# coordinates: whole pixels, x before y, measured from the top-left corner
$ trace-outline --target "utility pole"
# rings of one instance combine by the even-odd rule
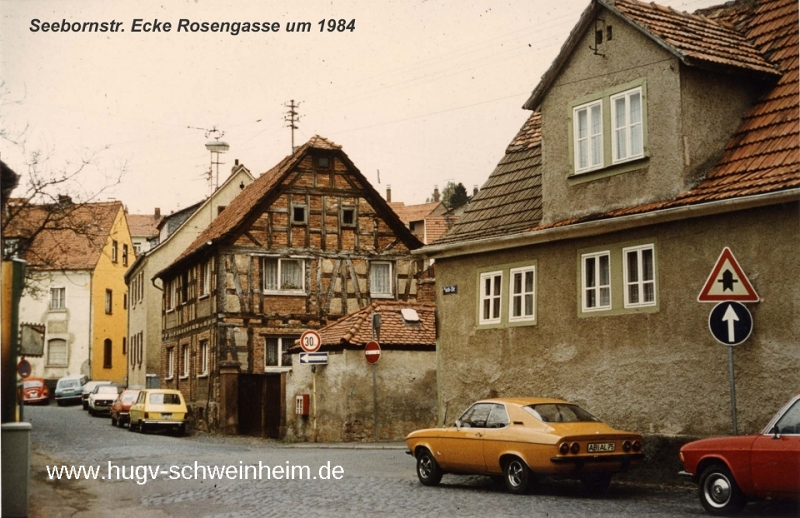
[[[295,104],[295,102],[292,98],[289,103],[284,105],[288,110],[285,114],[284,121],[288,123],[287,125],[291,130],[291,149],[293,155],[295,151],[295,130],[298,129],[297,123],[299,122],[300,118],[296,109],[299,108],[300,103]]]

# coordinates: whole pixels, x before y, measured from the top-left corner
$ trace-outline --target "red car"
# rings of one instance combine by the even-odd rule
[[[49,391],[43,379],[39,378],[29,378],[23,381],[23,402],[26,404],[49,404]]]
[[[129,413],[130,407],[135,403],[140,391],[133,389],[126,389],[120,393],[112,405],[110,410],[111,416],[111,422],[112,426],[124,427],[125,423],[130,423]]]
[[[681,448],[679,455],[685,469],[680,474],[691,479],[698,484],[698,492],[701,503],[708,513],[715,515],[729,514],[740,510],[748,499],[779,498],[800,499],[800,394],[789,401],[773,418],[759,435],[736,436],[704,439],[688,443]]]

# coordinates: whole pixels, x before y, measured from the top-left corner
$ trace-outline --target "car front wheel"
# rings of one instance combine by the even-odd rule
[[[419,480],[423,485],[430,486],[438,485],[443,475],[441,470],[432,453],[428,449],[424,449],[417,455],[417,473]]]
[[[504,479],[505,485],[508,491],[513,494],[524,494],[528,489],[531,476],[530,470],[524,461],[517,457],[513,457],[505,463],[504,472]]]
[[[724,465],[716,464],[705,469],[700,478],[698,492],[701,503],[708,513],[714,515],[723,515],[737,512],[746,504],[745,499],[730,471]]]

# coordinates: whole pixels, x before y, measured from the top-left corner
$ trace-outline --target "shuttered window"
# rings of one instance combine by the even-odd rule
[[[65,340],[61,339],[51,339],[48,343],[48,353],[47,362],[48,366],[67,366],[67,344]]]

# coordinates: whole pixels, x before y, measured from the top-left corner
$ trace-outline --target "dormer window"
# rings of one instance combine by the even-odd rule
[[[571,118],[571,137],[573,172],[575,176],[596,171],[602,176],[605,171],[614,174],[641,167],[641,164],[622,165],[628,162],[635,162],[647,156],[647,130],[645,81],[639,80],[598,92],[574,101],[570,104]],[[594,175],[587,175],[590,179],[598,176]]]

